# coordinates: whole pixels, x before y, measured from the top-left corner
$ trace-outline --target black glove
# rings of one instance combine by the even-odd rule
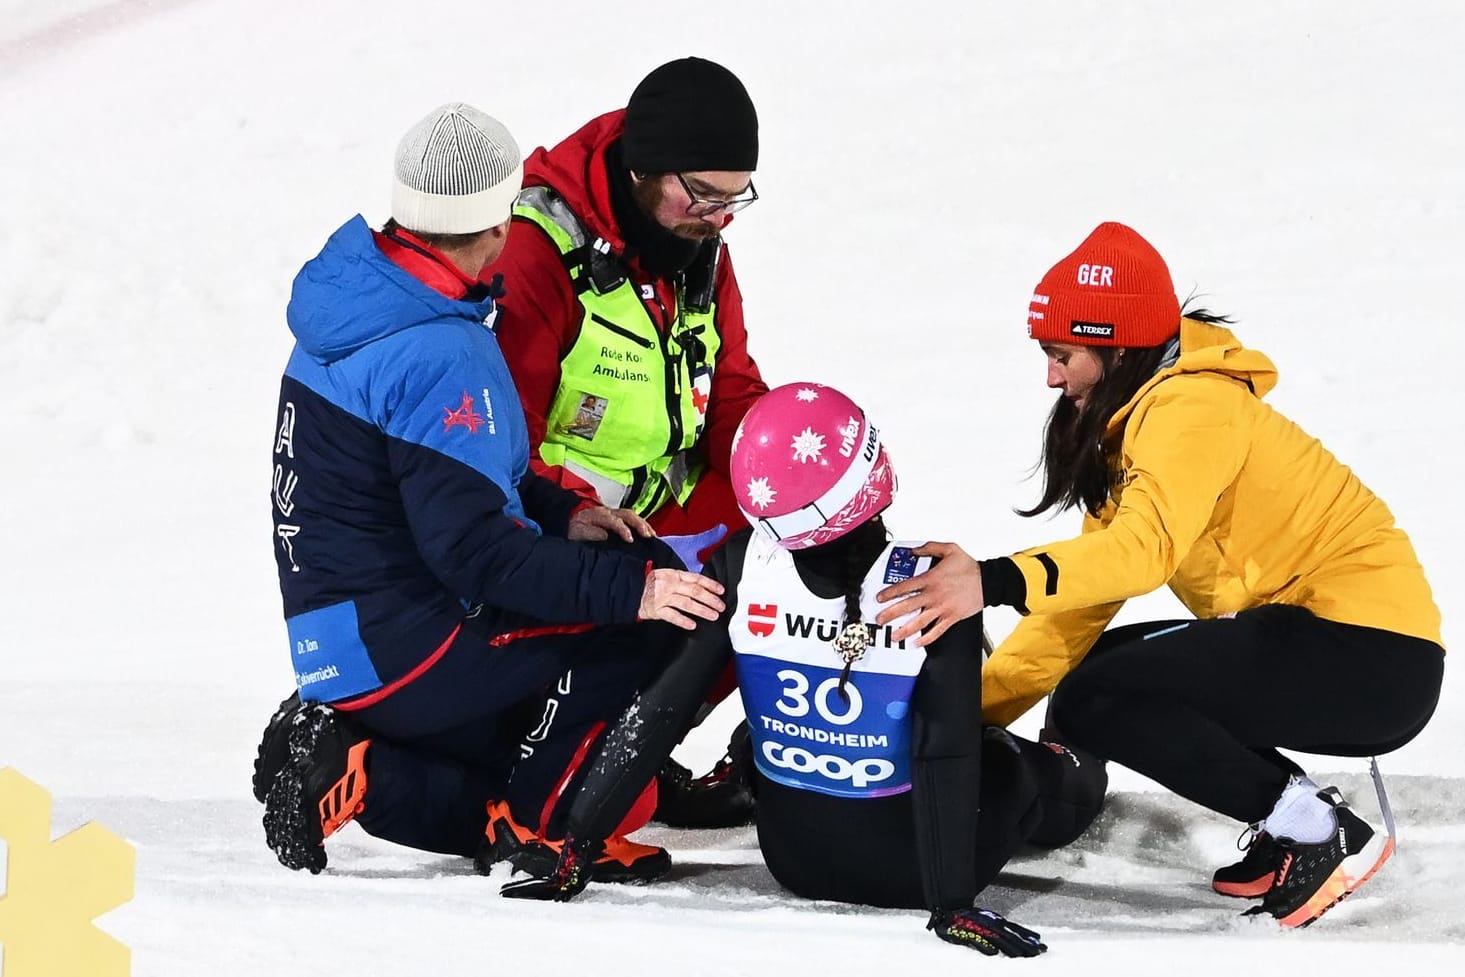
[[[579,841],[567,835],[562,846],[559,858],[551,874],[544,878],[532,878],[506,884],[501,889],[501,895],[509,898],[545,901],[569,901],[586,888],[593,877],[593,867],[603,848],[603,844]]]
[[[1037,933],[1013,922],[990,910],[978,908],[955,910],[934,910],[927,925],[938,937],[947,942],[972,948],[988,956],[1001,954],[1010,957],[1030,957],[1046,952],[1047,948]]]

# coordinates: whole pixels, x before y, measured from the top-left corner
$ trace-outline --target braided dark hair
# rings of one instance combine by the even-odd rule
[[[861,586],[867,573],[887,544],[889,537],[881,515],[877,515],[836,540],[810,549],[793,551],[794,562],[801,572],[837,586],[844,599],[844,612],[840,632],[841,637],[855,625],[863,632],[864,644],[869,642],[868,626],[863,625],[861,607]],[[845,702],[849,701],[845,686],[856,655],[847,655],[837,692]]]

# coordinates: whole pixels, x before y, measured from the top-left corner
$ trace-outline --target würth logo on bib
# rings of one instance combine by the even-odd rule
[[[485,419],[474,411],[474,403],[471,395],[465,391],[460,404],[456,409],[447,407],[443,408],[445,414],[444,421],[444,433],[456,426],[462,426],[467,428],[470,434],[476,434],[480,427],[485,423]]]
[[[767,637],[774,633],[778,616],[778,608],[776,604],[751,604],[748,609],[748,631],[756,637]]]

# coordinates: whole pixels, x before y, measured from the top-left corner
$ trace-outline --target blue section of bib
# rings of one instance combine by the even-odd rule
[[[845,684],[848,701],[838,693],[840,669],[788,662],[759,655],[737,655],[739,685],[754,744],[754,760],[761,773],[778,783],[840,797],[867,798],[901,793],[910,789],[910,734],[909,703],[917,677],[854,670]]]

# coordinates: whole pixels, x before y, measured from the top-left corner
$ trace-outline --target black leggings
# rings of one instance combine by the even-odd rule
[[[1421,731],[1437,707],[1443,673],[1443,649],[1431,642],[1383,630],[1330,622],[1296,606],[1268,605],[1228,619],[1154,622],[1106,631],[1086,658],[1058,686],[1052,698],[1052,719],[1067,741],[1154,779],[1181,796],[1245,823],[1264,819],[1297,766],[1277,752],[1278,747],[1325,755],[1371,756],[1399,749]]]
[[[911,793],[864,800],[835,797],[776,784],[755,772],[758,841],[770,873],[787,889],[802,897],[895,908],[921,908],[924,903]],[[975,826],[977,891],[989,884],[1009,859],[1025,846],[1058,847],[1076,839],[1101,811],[1107,782],[1104,765],[1092,757],[1066,752],[989,730],[981,751],[980,812]]]

